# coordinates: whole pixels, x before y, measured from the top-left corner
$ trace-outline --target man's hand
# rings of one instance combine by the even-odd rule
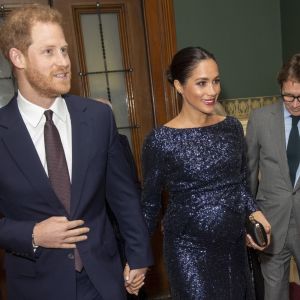
[[[132,271],[128,265],[129,264],[126,264],[123,275],[124,275],[125,286],[128,293],[138,295],[138,293],[140,289],[144,284],[144,281],[147,270],[147,268],[136,269],[132,269]]]
[[[40,246],[46,248],[76,248],[76,243],[87,239],[86,233],[88,233],[90,229],[87,227],[80,227],[84,224],[84,220],[74,220],[70,221],[65,217],[51,217],[35,225],[33,231],[33,241],[36,246]]]

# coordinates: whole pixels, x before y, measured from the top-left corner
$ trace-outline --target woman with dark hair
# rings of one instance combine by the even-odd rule
[[[200,47],[189,47],[181,50],[174,56],[168,74],[168,78],[182,98],[182,109],[176,117],[162,127],[153,130],[145,141],[143,151],[143,171],[144,183],[142,204],[144,214],[150,233],[153,233],[160,208],[162,190],[168,190],[169,202],[163,221],[164,235],[164,253],[171,289],[172,299],[205,299],[209,300],[224,299],[238,300],[243,299],[251,299],[252,295],[247,258],[244,226],[247,217],[251,215],[263,224],[269,236],[270,226],[262,213],[258,211],[247,185],[247,171],[243,130],[239,121],[233,117],[215,114],[215,108],[220,91],[220,77],[217,63],[213,54]],[[248,242],[256,249],[262,249],[249,237]]]

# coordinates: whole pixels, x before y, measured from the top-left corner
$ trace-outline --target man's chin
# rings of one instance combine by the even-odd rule
[[[70,89],[70,88],[66,89],[57,89],[54,91],[55,90],[51,91],[53,92],[45,93],[45,97],[46,96],[50,98],[54,98],[53,99],[65,94],[69,93]]]
[[[298,116],[296,117],[300,116],[300,111],[290,111],[290,114],[294,116]]]
[[[70,85],[65,86],[61,87],[60,87],[55,90],[55,94],[58,94],[58,96],[60,95],[67,94],[70,90]]]

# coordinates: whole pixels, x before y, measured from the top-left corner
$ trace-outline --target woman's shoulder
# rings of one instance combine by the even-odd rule
[[[231,126],[235,126],[242,127],[241,121],[236,117],[234,116],[228,116],[230,115],[226,116],[226,121],[227,121],[226,123]]]
[[[148,133],[145,139],[144,145],[155,145],[164,141],[165,137],[165,127],[163,126],[159,126],[161,127],[154,128]]]
[[[237,118],[233,116],[227,116],[225,120],[227,122],[222,122],[226,125],[225,126],[229,127],[231,131],[234,130],[238,132],[240,134],[244,135],[244,131],[243,126],[240,120]]]
[[[167,150],[178,144],[178,139],[181,140],[182,136],[182,131],[175,128],[168,127],[164,125],[162,126],[161,126],[151,130],[150,132],[146,137],[144,141],[144,150],[146,150],[146,148],[159,152]]]
[[[240,122],[238,118],[230,115],[227,115],[226,117],[226,121],[230,124],[239,124]]]

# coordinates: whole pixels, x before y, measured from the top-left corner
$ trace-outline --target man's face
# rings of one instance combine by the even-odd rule
[[[292,96],[300,96],[300,82],[297,82],[290,80],[287,81],[285,81],[282,85],[282,95],[284,95],[286,96],[282,98],[289,100],[293,98]],[[296,116],[300,116],[300,102],[296,99],[294,97],[294,100],[290,102],[284,101],[284,104],[288,112],[292,115]]]
[[[28,52],[24,55],[25,59],[24,76],[26,92],[27,98],[28,95],[34,99],[40,98],[53,100],[59,95],[67,93],[70,89],[70,81],[71,77],[70,66],[70,61],[68,53],[68,46],[65,40],[64,34],[60,25],[53,23],[45,23],[37,22],[32,28],[31,36],[32,38],[32,43],[28,48]]]

